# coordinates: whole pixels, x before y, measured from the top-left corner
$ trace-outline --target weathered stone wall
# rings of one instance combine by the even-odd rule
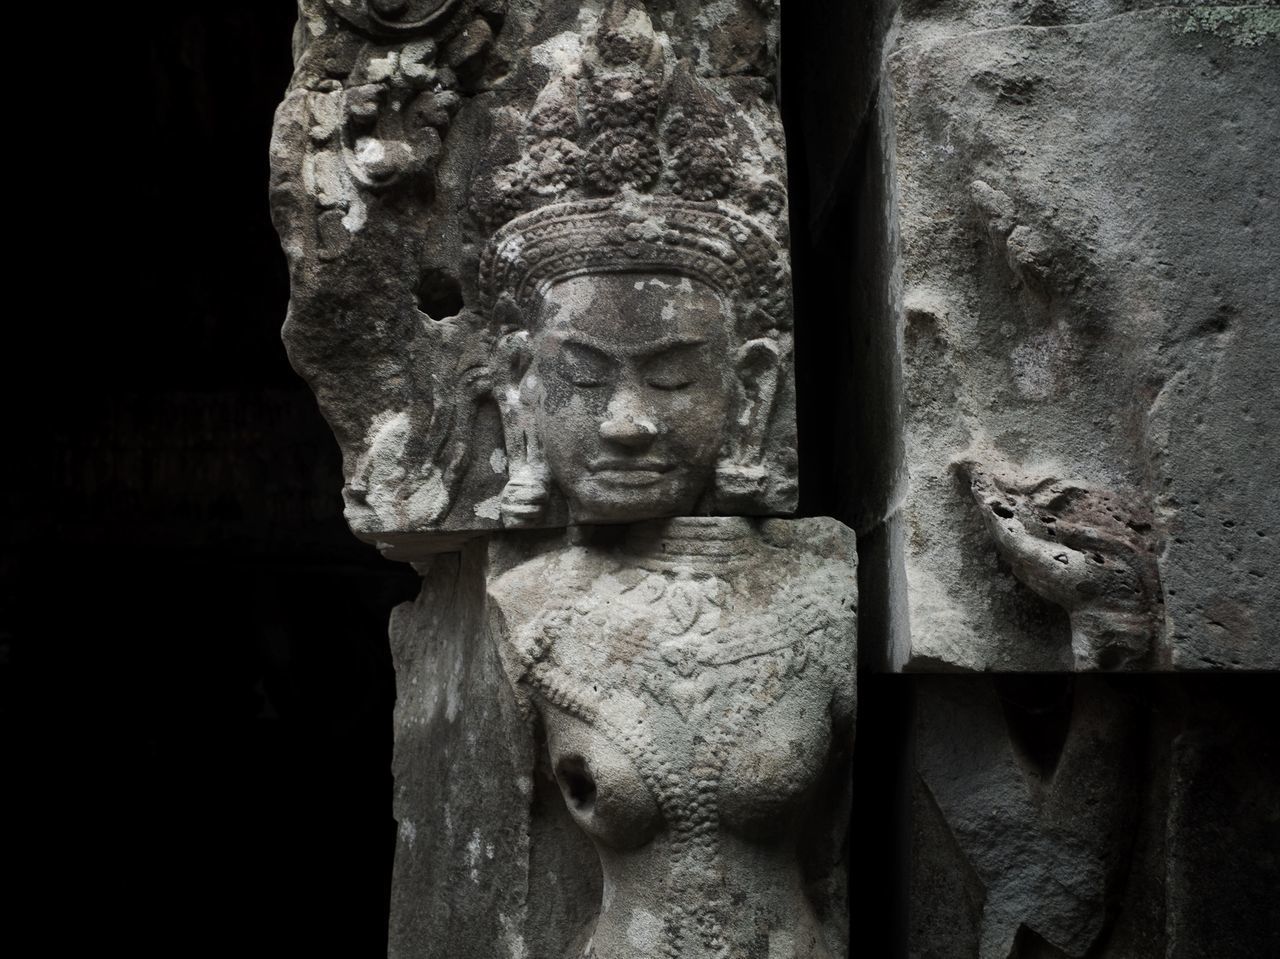
[[[1280,878],[1273,851],[1280,837],[1271,814],[1280,798],[1273,738],[1267,734],[1266,686],[1257,679],[1117,680],[1104,677],[931,677],[917,679],[911,941],[912,954],[930,959],[948,957],[1249,957],[1269,954],[1280,929],[1280,910],[1268,892]]]
[[[1268,435],[1280,409],[1271,371],[1280,343],[1275,157],[1280,154],[1280,11],[1273,5],[955,2],[791,5],[760,3],[305,0],[294,83],[277,121],[273,203],[293,272],[289,355],[314,388],[343,448],[347,518],[357,533],[424,574],[422,595],[395,618],[398,849],[392,910],[392,955],[834,958],[859,951],[947,959],[1076,959],[1262,955],[1276,938],[1275,780],[1261,687],[1241,674],[1280,671],[1275,571],[1276,458]],[[866,716],[896,722],[853,760],[860,813],[844,850],[856,642]],[[788,132],[788,201],[775,81],[781,42]],[[797,234],[792,308],[788,213]],[[842,919],[850,888],[856,921],[847,940]]]
[[[1275,5],[1223,8],[1191,4],[817,4],[789,22],[803,56],[792,59],[789,107],[796,211],[799,363],[802,467],[802,504],[840,516],[859,530],[862,663],[907,675],[867,677],[861,694],[908,706],[911,743],[875,760],[887,795],[895,795],[894,770],[907,767],[913,783],[906,932],[875,942],[889,954],[929,957],[1255,955],[1275,948],[1280,920],[1262,889],[1275,886],[1275,832],[1261,808],[1277,801],[1266,748],[1250,739],[1276,683],[1275,455],[1269,438],[1278,408],[1268,372],[1280,344],[1274,176],[1280,67]],[[1068,674],[1118,669],[1145,674],[1120,682]],[[1219,682],[1153,673],[1232,671]],[[883,852],[892,845],[854,831],[854,846]],[[831,409],[850,432],[832,437]]]
[[[893,99],[887,130],[897,159],[892,188],[901,230],[900,255],[908,483],[904,509],[909,627],[894,661],[903,668],[1054,670],[1077,668],[1276,669],[1280,650],[1266,626],[1277,615],[1272,519],[1280,506],[1271,476],[1278,462],[1268,436],[1279,409],[1269,367],[1280,343],[1280,283],[1266,265],[1279,257],[1280,218],[1271,191],[1280,131],[1277,9],[1268,6],[1059,9],[1027,19],[1001,6],[946,5],[925,11],[903,10],[901,32],[886,59],[885,91]],[[1152,558],[1150,605],[1158,622],[1148,635],[1099,654],[1062,614],[1077,604],[1032,581],[1028,555],[1049,543],[1064,581],[1083,575],[1097,584],[1107,563],[1136,568]],[[1016,487],[1043,490],[1031,515],[1011,516],[1009,543],[994,543],[973,470],[1017,470]],[[1095,503],[1070,502],[1069,487],[1088,487]],[[1108,530],[1128,526],[1125,543]]]

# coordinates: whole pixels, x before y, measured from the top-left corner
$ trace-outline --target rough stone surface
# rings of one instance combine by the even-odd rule
[[[293,364],[311,383],[344,453],[346,515],[355,532],[405,558],[456,547],[468,534],[501,528],[626,521],[684,513],[785,514],[795,507],[794,415],[784,145],[773,87],[778,11],[769,3],[626,2],[427,0],[382,5],[354,0],[302,0],[292,87],[278,113],[273,146],[273,212],[291,267],[292,299],[284,336]],[[593,317],[614,330],[631,336],[603,344]]]
[[[594,852],[570,821],[545,769],[538,768],[536,745],[505,682],[496,649],[486,636],[487,553],[483,543],[474,543],[459,553],[436,557],[421,568],[425,580],[418,600],[397,609],[389,631],[397,679],[393,809],[398,825],[387,952],[394,959],[452,959],[462,957],[514,959],[557,955],[590,921],[600,897],[600,878]]]
[[[1140,742],[1134,707],[1125,696],[1100,683],[1057,686],[1057,701],[1042,696],[1020,703],[1017,689],[1002,692],[989,681],[958,678],[921,683],[917,708],[917,816],[926,823],[941,820],[946,829],[921,832],[930,843],[916,854],[928,863],[952,862],[950,869],[919,870],[916,927],[922,947],[940,956],[1010,957],[1019,937],[1033,936],[1070,956],[1087,956],[1101,936],[1116,882],[1127,859],[1127,834],[1136,806],[1136,793],[1128,779]],[[941,915],[928,904],[936,898],[946,904]],[[933,882],[950,892],[943,898]]]
[[[831,959],[848,954],[843,844],[855,702],[856,553],[851,533],[832,520],[770,521],[679,519],[630,527],[621,540],[598,530],[578,545],[543,552],[513,567],[490,584],[492,627],[510,678],[540,735],[569,811],[599,852],[605,892],[582,955],[610,959],[721,957]]]
[[[389,635],[397,678],[393,771],[395,779],[393,812],[398,825],[389,932],[389,957],[444,956],[438,949],[424,952],[424,944],[460,939],[497,944],[522,933],[528,883],[532,756],[531,743],[520,734],[514,698],[502,696],[501,669],[483,637],[485,558],[483,547],[469,546],[465,551],[436,558],[425,571],[420,598],[395,610]]]
[[[1272,366],[1280,347],[1280,216],[1274,192],[1274,158],[1280,151],[1280,12],[1273,5],[1135,10],[1128,5],[1060,5],[1021,26],[1003,4],[942,4],[927,12],[913,7],[886,68],[893,106],[886,132],[895,161],[892,185],[899,222],[908,481],[903,526],[909,628],[899,630],[892,659],[898,668],[1003,670],[1142,669],[1274,669],[1280,666],[1280,590],[1274,570],[1280,462],[1270,436],[1280,411]]]
[[[1174,957],[1250,957],[1270,954],[1280,937],[1280,912],[1271,893],[1280,877],[1280,838],[1274,814],[1280,795],[1273,738],[1263,732],[1270,690],[1251,680],[1209,687],[1199,680],[1116,683],[1107,677],[920,677],[917,689],[910,951],[921,959],[1059,959],[1064,956],[1104,959],[1170,959]]]
[[[1190,699],[1181,706],[1186,719],[1172,741],[1169,755],[1168,814],[1166,829],[1168,955],[1174,959],[1259,956],[1273,952],[1280,941],[1280,901],[1272,894],[1280,885],[1280,752],[1274,732],[1274,686],[1255,685],[1238,690],[1227,686]]]

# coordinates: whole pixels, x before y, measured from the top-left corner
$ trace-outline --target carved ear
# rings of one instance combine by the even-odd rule
[[[500,336],[496,346],[494,368],[495,384],[509,384],[517,388],[527,370],[532,356],[529,333],[525,329]]]
[[[496,342],[492,367],[493,391],[505,421],[509,412],[518,405],[521,383],[529,367],[532,354],[528,331],[521,330],[503,335]]]
[[[500,337],[494,352],[493,375],[493,393],[498,405],[503,429],[506,452],[510,464],[509,474],[526,462],[527,433],[531,425],[529,411],[521,400],[521,384],[530,364],[531,352],[528,331],[520,330]]]
[[[770,338],[757,338],[746,343],[736,352],[736,367],[741,386],[741,404],[736,425],[738,438],[738,459],[758,463],[762,457],[765,432],[774,406],[781,363],[780,351],[777,342]]]
[[[500,519],[504,527],[513,528],[533,526],[540,522],[548,504],[550,491],[550,477],[545,465],[534,419],[532,404],[527,401],[523,384],[532,359],[532,349],[528,331],[521,330],[502,335],[495,350],[494,373],[494,394],[497,399],[506,447],[508,480],[500,497]]]
[[[768,476],[763,460],[765,436],[775,403],[781,364],[781,350],[773,338],[757,338],[746,343],[736,352],[735,365],[739,383],[738,408],[724,455],[716,471],[717,508],[737,510],[757,507],[765,493]]]
[[[550,501],[551,479],[549,472],[539,463],[526,463],[518,468],[511,468],[509,478],[500,496],[499,509],[501,525],[506,528],[525,528],[537,526],[541,523]]]

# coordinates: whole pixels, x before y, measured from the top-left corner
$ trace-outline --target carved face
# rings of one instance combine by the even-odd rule
[[[732,404],[734,373],[728,334],[729,308],[715,292],[701,283],[675,275],[620,273],[575,277],[556,284],[546,293],[534,335],[532,365],[525,383],[526,398],[536,409],[536,423],[548,469],[568,501],[572,523],[625,522],[643,518],[690,513],[710,483],[726,432]]]

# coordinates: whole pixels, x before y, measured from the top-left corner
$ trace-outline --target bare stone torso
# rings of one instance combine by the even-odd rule
[[[619,959],[661,956],[829,957],[807,890],[796,845],[815,791],[834,760],[851,745],[853,693],[853,567],[766,544],[745,520],[683,520],[666,524],[669,535],[607,551],[581,546],[539,557],[501,577],[491,590],[506,621],[500,644],[512,676],[545,730],[550,761],[571,814],[599,851],[606,886],[589,955]]]

